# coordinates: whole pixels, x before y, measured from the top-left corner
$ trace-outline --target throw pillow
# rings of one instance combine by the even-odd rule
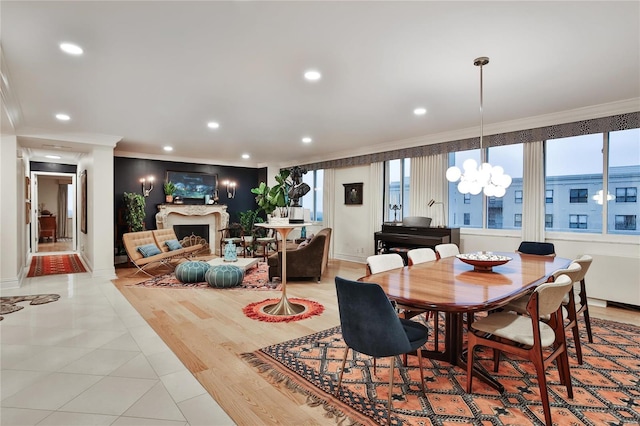
[[[303,241],[299,244],[297,248],[299,249],[303,247],[308,245],[310,241],[306,240],[304,241]]]
[[[160,249],[154,244],[148,244],[137,247],[137,249],[144,257],[148,257],[156,255],[161,253]]]
[[[182,249],[183,247],[177,239],[173,239],[171,240],[167,240],[165,243],[169,250],[172,251]]]

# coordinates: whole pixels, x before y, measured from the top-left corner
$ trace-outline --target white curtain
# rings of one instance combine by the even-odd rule
[[[335,185],[335,173],[334,169],[324,169],[323,186],[324,190],[323,191],[323,226],[326,227],[331,228],[335,234],[335,220],[334,216],[335,208],[335,193],[334,189]],[[331,238],[328,257],[329,259],[333,259],[333,246],[335,238]]]
[[[528,241],[543,242],[545,239],[545,182],[544,159],[544,146],[543,142],[523,143],[524,148],[523,181],[523,200],[522,237],[523,241]]]
[[[409,199],[411,200],[410,209],[410,216],[424,216],[432,218],[432,226],[436,226],[447,225],[448,198],[447,185],[445,174],[448,164],[448,154],[444,153],[434,155],[411,158],[410,189]],[[430,199],[435,201],[431,207],[428,206]]]
[[[369,210],[370,219],[369,222],[371,227],[369,231],[370,235],[381,230],[384,219],[383,205],[384,201],[384,191],[380,191],[384,186],[384,162],[377,162],[375,163],[371,163],[369,169],[369,183],[367,193],[367,198],[371,202]],[[377,248],[373,246],[373,251],[366,251],[369,253],[377,253]]]
[[[68,184],[58,184],[58,190],[57,223],[57,233],[58,237],[67,237],[67,207],[68,199],[67,201],[68,188]]]

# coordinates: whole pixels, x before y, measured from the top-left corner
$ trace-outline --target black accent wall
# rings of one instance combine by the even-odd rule
[[[123,205],[123,198],[124,192],[142,193],[140,179],[153,175],[155,179],[154,188],[146,199],[146,212],[145,225],[147,230],[156,229],[155,215],[158,211],[157,205],[165,203],[165,195],[163,189],[167,171],[180,171],[213,174],[217,174],[219,183],[219,199],[218,204],[227,205],[231,223],[237,221],[239,212],[256,209],[255,195],[250,192],[252,188],[257,187],[261,181],[266,181],[267,175],[267,168],[238,167],[188,163],[121,157],[114,157],[114,213],[116,220],[116,247],[126,229],[122,228],[123,215],[121,209]],[[221,183],[225,180],[235,181],[237,185],[235,198],[228,199],[226,189]]]
[[[71,173],[75,174],[77,170],[77,165],[65,164],[54,163],[42,162],[30,161],[30,171],[50,172],[57,173]]]

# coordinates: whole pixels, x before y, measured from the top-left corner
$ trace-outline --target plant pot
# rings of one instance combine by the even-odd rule
[[[166,195],[165,198],[166,203],[173,203],[173,195]]]

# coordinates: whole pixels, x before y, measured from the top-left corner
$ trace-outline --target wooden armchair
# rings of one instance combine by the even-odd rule
[[[38,217],[39,223],[39,237],[40,241],[44,241],[45,238],[51,238],[55,243],[57,240],[57,224],[55,215],[45,216],[47,215]]]

